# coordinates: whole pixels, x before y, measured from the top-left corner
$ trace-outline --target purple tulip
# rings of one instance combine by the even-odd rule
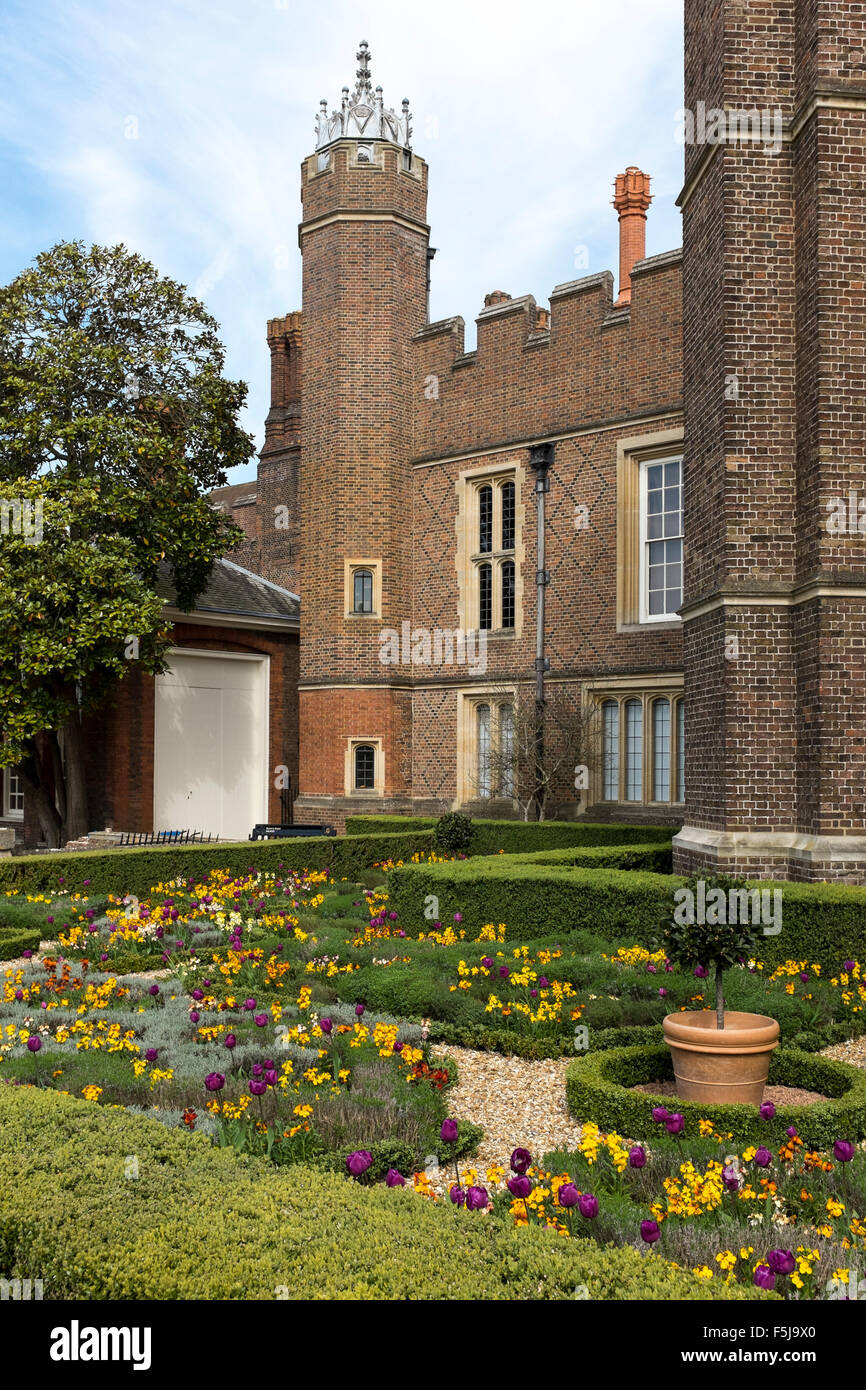
[[[479,1210],[487,1207],[489,1200],[489,1196],[487,1190],[482,1186],[470,1186],[467,1193],[466,1200],[466,1205],[468,1210]]]
[[[664,987],[660,987],[658,991],[658,995],[662,998],[666,998],[668,994],[668,990]]]
[[[451,1200],[455,1205],[462,1206],[465,1202],[465,1192],[459,1185],[455,1184],[450,1187],[449,1195]]]
[[[557,1195],[557,1201],[560,1206],[566,1209],[574,1207],[579,1202],[579,1193],[574,1183],[570,1182],[561,1185],[558,1190]]]
[[[541,988],[545,988],[549,987],[549,982],[547,978],[543,975],[539,977],[538,983]]]
[[[145,1053],[145,1060],[151,1063],[155,1062],[158,1057],[158,1050],[154,1048],[148,1048]]]
[[[765,1290],[773,1290],[775,1286],[776,1277],[768,1265],[761,1264],[756,1267],[753,1278],[754,1285]]]
[[[642,1169],[646,1164],[646,1153],[644,1149],[641,1145],[635,1145],[629,1150],[628,1161],[630,1167],[637,1169]]]
[[[694,976],[700,979],[707,978],[709,973],[707,966],[699,965],[694,968]]]
[[[511,1153],[510,1164],[511,1168],[514,1173],[520,1175],[524,1175],[528,1170],[531,1165],[532,1160],[530,1152],[524,1148],[518,1147]]]
[[[357,1178],[363,1175],[371,1166],[373,1161],[371,1153],[365,1150],[358,1150],[350,1154],[346,1160],[346,1166],[351,1176]]]
[[[259,1027],[265,1027],[268,1021],[268,1015],[263,1013],[254,1015],[254,1024]]]
[[[852,960],[847,960],[843,962],[843,969],[848,973],[852,972],[855,968],[856,963]]]
[[[664,1123],[667,1130],[672,1136],[681,1133],[684,1129],[684,1117],[680,1114],[676,1113],[668,1116]]]
[[[660,1229],[658,1223],[653,1220],[643,1220],[640,1225],[640,1234],[643,1241],[648,1244],[652,1244],[658,1241],[660,1237]]]
[[[16,1001],[21,1001],[24,997],[23,990],[19,988],[15,992],[15,996]]]
[[[772,1155],[767,1148],[760,1146],[757,1150],[754,1156],[754,1161],[759,1167],[764,1168],[768,1167],[772,1161]]]
[[[100,956],[100,961],[104,963],[109,958],[107,953],[102,953]]]
[[[191,1023],[196,1024],[200,1019],[200,1013],[196,1010],[191,1010],[189,1014],[189,1019]]]
[[[360,1019],[364,1015],[365,1011],[365,1005],[362,1003],[357,1003],[355,1007],[355,1012],[356,1016]]]
[[[786,1129],[786,1133],[789,1138],[793,1138],[797,1137],[797,1131],[796,1126],[792,1125]]]
[[[774,1274],[787,1275],[791,1274],[797,1265],[792,1251],[777,1249],[769,1251],[768,1264]]]
[[[279,1076],[276,1070],[272,1068],[267,1068],[264,1073],[264,1078],[267,1084],[272,1087],[276,1086],[279,1080]]]
[[[450,1143],[455,1142],[458,1136],[458,1127],[456,1121],[451,1118],[446,1118],[442,1123],[440,1130],[440,1136],[443,1142]]]
[[[596,1197],[591,1194],[583,1193],[579,1195],[578,1204],[578,1208],[582,1216],[587,1219],[594,1219],[598,1212],[598,1201]]]
[[[855,1147],[853,1143],[843,1140],[837,1140],[834,1144],[833,1149],[834,1155],[837,1160],[842,1163],[850,1162],[853,1158],[855,1153]]]
[[[656,1107],[652,1109],[652,1118],[654,1122],[659,1123],[665,1122],[669,1117],[670,1113],[665,1107]]]
[[[197,988],[192,991],[192,998],[197,1001],[201,1001],[204,996],[203,989]]]
[[[776,1113],[776,1108],[772,1101],[764,1101],[759,1107],[759,1113],[761,1118],[769,1120],[774,1118]]]
[[[263,1072],[263,1067],[261,1063],[255,1063],[252,1067],[252,1072],[254,1076],[260,1076]]]
[[[493,967],[494,962],[492,958],[488,956],[486,956],[481,959],[481,964],[485,969],[489,969]]]
[[[42,1047],[42,1042],[39,1036],[35,1035],[31,1035],[27,1041],[27,1049],[33,1053],[37,1053]]]
[[[330,1034],[332,1030],[333,1026],[332,1020],[329,1018],[325,1018],[320,1021],[319,1026],[322,1032],[326,1034]]]
[[[507,1185],[508,1189],[515,1198],[522,1199],[526,1199],[532,1190],[532,1185],[528,1177],[524,1175],[516,1175],[507,1181]]]
[[[160,991],[159,987],[156,983],[150,986],[149,991],[150,995],[155,997],[155,996],[159,995]]]
[[[25,959],[31,959],[34,953],[32,949],[27,948],[22,953],[22,957]]]
[[[213,1091],[217,1091],[223,1088],[225,1084],[225,1075],[218,1073],[212,1073],[205,1077],[205,1085],[208,1090]]]
[[[403,1049],[404,1044],[400,1041],[396,1041],[393,1045],[393,1052],[399,1054]]]
[[[738,1190],[740,1185],[740,1178],[736,1169],[732,1166],[728,1165],[723,1170],[722,1176],[725,1188],[729,1191],[733,1192]]]
[[[248,998],[243,1003],[241,1007],[245,1010],[252,1011],[256,1008],[256,1000],[253,998]]]
[[[267,1089],[267,1085],[266,1081],[254,1078],[249,1081],[249,1089],[252,1095],[260,1096],[266,1093]]]
[[[227,1048],[232,1049],[237,1045],[237,1037],[232,1033],[228,1033],[225,1037],[224,1044]]]
[[[652,962],[648,962],[646,968],[648,973],[657,973],[657,968],[656,964]]]
[[[460,923],[463,919],[462,915],[460,912],[456,912],[453,916],[453,921]]]
[[[386,1184],[389,1188],[405,1186],[405,1178],[401,1175],[399,1171],[392,1167],[388,1169],[386,1176]]]
[[[499,967],[499,976],[502,978],[508,978],[510,974],[510,971],[508,967],[504,965]]]

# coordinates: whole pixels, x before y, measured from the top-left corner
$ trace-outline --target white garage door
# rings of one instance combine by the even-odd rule
[[[255,823],[267,820],[268,659],[175,651],[170,657],[170,670],[156,678],[154,767],[154,830],[201,830],[228,839],[247,839]]]

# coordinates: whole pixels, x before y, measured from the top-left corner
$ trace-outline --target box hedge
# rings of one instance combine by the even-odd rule
[[[569,848],[633,844],[660,844],[669,846],[676,827],[633,824],[543,821],[539,822],[524,822],[519,820],[473,819],[470,854],[523,853],[546,849]],[[346,836],[372,834],[378,829],[390,832],[411,828],[417,830],[434,830],[437,817],[359,816],[346,818]]]
[[[682,877],[644,870],[601,867],[598,861],[616,853],[615,847],[603,850],[575,852],[572,863],[553,862],[553,854],[492,857],[445,864],[408,865],[392,873],[389,880],[391,902],[407,931],[422,921],[426,899],[433,894],[438,900],[438,918],[445,923],[460,911],[469,938],[485,923],[506,922],[509,940],[518,941],[584,928],[616,941],[626,937],[648,946],[672,906],[674,890],[686,883]],[[866,943],[866,887],[832,884],[763,883],[758,887],[782,891],[782,931],[762,938],[760,957],[769,967],[791,958],[819,963],[827,970],[838,970],[846,957],[862,957]],[[627,852],[650,857],[649,847],[631,846]],[[586,867],[593,854],[596,867]]]
[[[20,856],[0,861],[0,892],[79,891],[88,880],[90,893],[132,893],[144,896],[155,884],[177,878],[203,880],[214,868],[243,873],[251,868],[265,872],[328,869],[335,878],[356,876],[376,862],[388,859],[409,859],[413,853],[432,850],[432,831],[411,830],[398,834],[374,834],[353,837],[319,836],[252,842],[182,845]]]
[[[518,1230],[499,1221],[428,1201],[407,1190],[360,1186],[344,1176],[306,1167],[281,1168],[213,1146],[204,1135],[171,1131],[155,1121],[33,1088],[0,1088],[0,1276],[42,1279],[47,1300],[259,1299],[330,1300],[572,1300],[582,1284],[592,1299],[766,1299],[761,1291],[701,1282],[688,1272],[629,1247],[601,1249],[590,1241],[555,1238],[539,1229]]]
[[[866,1136],[866,1073],[861,1069],[792,1048],[779,1048],[771,1056],[769,1083],[812,1090],[830,1098],[807,1105],[778,1105],[773,1120],[762,1120],[755,1105],[713,1105],[651,1095],[629,1089],[636,1085],[673,1079],[671,1056],[666,1043],[594,1050],[575,1060],[567,1070],[566,1090],[569,1112],[580,1121],[592,1120],[604,1130],[615,1130],[630,1139],[651,1141],[660,1128],[652,1119],[652,1109],[661,1104],[685,1117],[685,1138],[699,1136],[699,1119],[712,1120],[717,1130],[745,1143],[784,1143],[786,1129],[793,1124],[807,1147],[828,1150],[837,1139],[857,1140]]]

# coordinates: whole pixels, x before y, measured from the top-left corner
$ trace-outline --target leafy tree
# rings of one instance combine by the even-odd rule
[[[205,587],[215,559],[237,542],[241,532],[209,504],[207,492],[226,482],[226,472],[254,455],[253,439],[237,423],[247,386],[223,378],[224,352],[213,317],[180,284],[161,276],[149,262],[121,246],[109,248],[58,243],[0,292],[0,701],[0,766],[18,765],[49,845],[86,832],[88,820],[81,739],[81,719],[99,709],[113,686],[135,666],[152,674],[164,668],[170,630],[164,623],[157,582],[161,574],[172,583],[180,607],[189,612]]]
[[[723,1030],[725,1013],[723,979],[726,970],[757,955],[762,937],[760,927],[742,919],[756,891],[742,878],[722,874],[712,875],[695,874],[674,895],[676,905],[670,917],[666,918],[654,943],[664,949],[670,961],[684,970],[699,968],[714,975],[716,1027]],[[703,884],[702,900],[706,903],[705,920],[697,921],[694,906]]]

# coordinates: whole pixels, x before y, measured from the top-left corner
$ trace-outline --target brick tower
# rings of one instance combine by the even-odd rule
[[[719,866],[791,879],[866,879],[866,489],[864,421],[864,188],[866,184],[866,9],[837,0],[686,0],[684,248],[685,578],[686,825],[674,841],[676,870]]]
[[[360,44],[355,93],[344,87],[341,107],[329,115],[324,100],[317,120],[317,149],[302,164],[303,219],[299,231],[303,260],[303,452],[299,491],[301,550],[300,790],[295,818],[342,825],[346,812],[407,808],[411,774],[411,692],[409,680],[377,660],[380,632],[411,618],[411,339],[426,323],[429,228],[426,223],[427,166],[410,148],[411,127],[407,99],[399,115],[383,106],[382,88],[371,88],[368,46]]]

